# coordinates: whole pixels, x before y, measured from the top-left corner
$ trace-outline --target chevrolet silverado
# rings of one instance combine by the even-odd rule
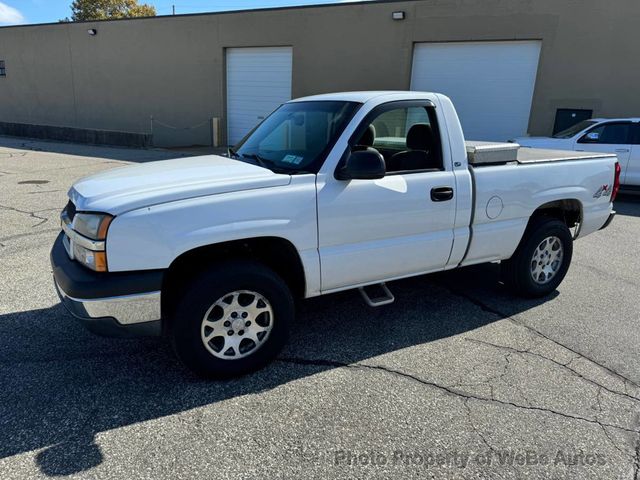
[[[384,282],[486,262],[501,262],[502,282],[516,294],[532,297],[548,295],[561,283],[570,265],[574,241],[607,226],[614,215],[612,204],[619,187],[620,168],[613,154],[526,149],[512,143],[466,142],[453,103],[442,94],[415,92],[350,92],[315,96],[289,101],[274,111],[225,156],[212,155],[131,165],[79,179],[69,191],[69,201],[61,215],[62,230],[52,248],[51,259],[56,289],[65,307],[91,330],[104,335],[169,335],[179,358],[199,375],[227,378],[257,369],[275,357],[287,340],[288,328],[294,318],[296,300],[357,288],[371,307],[392,303],[394,296]]]

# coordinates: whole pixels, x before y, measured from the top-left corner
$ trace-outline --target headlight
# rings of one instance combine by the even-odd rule
[[[75,230],[82,235],[93,240],[105,240],[106,238],[108,228],[113,218],[113,217],[107,214],[77,213],[74,218],[73,225]]]
[[[109,226],[113,219],[112,215],[96,213],[76,213],[71,201],[61,214],[61,225],[66,237],[65,247],[70,257],[86,267],[98,272],[108,272],[106,253],[106,239]]]

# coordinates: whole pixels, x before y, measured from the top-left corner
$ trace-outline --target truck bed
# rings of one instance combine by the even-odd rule
[[[515,143],[468,141],[465,143],[469,165],[476,167],[487,165],[497,165],[511,163],[526,164],[568,161],[585,160],[607,157],[616,157],[612,154],[593,152],[582,152],[562,150],[555,150],[531,148],[522,147]]]
[[[616,155],[607,153],[597,152],[584,152],[561,150],[544,149],[520,147],[518,151],[517,162],[521,164],[565,161],[580,160],[584,160],[607,157],[616,157]]]
[[[464,265],[499,260],[510,257],[522,238],[532,212],[541,205],[555,201],[560,198],[579,203],[581,212],[580,237],[594,232],[601,228],[611,213],[610,195],[598,195],[604,185],[613,186],[615,156],[608,154],[523,148],[516,147],[511,153],[516,155],[514,161],[484,161],[469,168],[474,185],[473,192],[472,238]]]

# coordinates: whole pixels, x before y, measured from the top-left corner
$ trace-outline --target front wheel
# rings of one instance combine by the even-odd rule
[[[572,256],[573,239],[571,233],[566,224],[558,220],[547,217],[538,217],[533,220],[526,230],[522,240],[511,259],[502,262],[502,279],[506,286],[516,294],[527,297],[540,297],[548,294],[555,290],[564,278],[568,270]]]
[[[289,289],[283,280],[273,271],[258,263],[246,261],[233,261],[218,265],[196,278],[187,286],[176,308],[172,324],[172,338],[175,351],[184,364],[199,375],[212,378],[223,378],[237,376],[260,368],[272,360],[286,343],[290,323],[294,315],[293,300]]]

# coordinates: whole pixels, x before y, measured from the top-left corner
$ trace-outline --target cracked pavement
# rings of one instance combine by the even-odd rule
[[[571,271],[557,292],[544,300],[512,299],[499,285],[497,265],[486,265],[390,283],[397,302],[379,309],[368,309],[354,291],[302,302],[289,344],[275,362],[260,372],[232,381],[208,382],[195,378],[178,364],[166,339],[116,340],[87,334],[59,305],[51,281],[48,251],[59,229],[58,214],[66,202],[66,190],[77,177],[132,162],[175,157],[171,152],[71,145],[0,137],[0,454],[0,478],[70,477],[75,478],[261,478],[614,479],[640,480],[640,333],[639,327],[640,258],[636,253],[640,222],[640,197],[623,197],[616,205],[619,214],[609,228],[576,243]]]

